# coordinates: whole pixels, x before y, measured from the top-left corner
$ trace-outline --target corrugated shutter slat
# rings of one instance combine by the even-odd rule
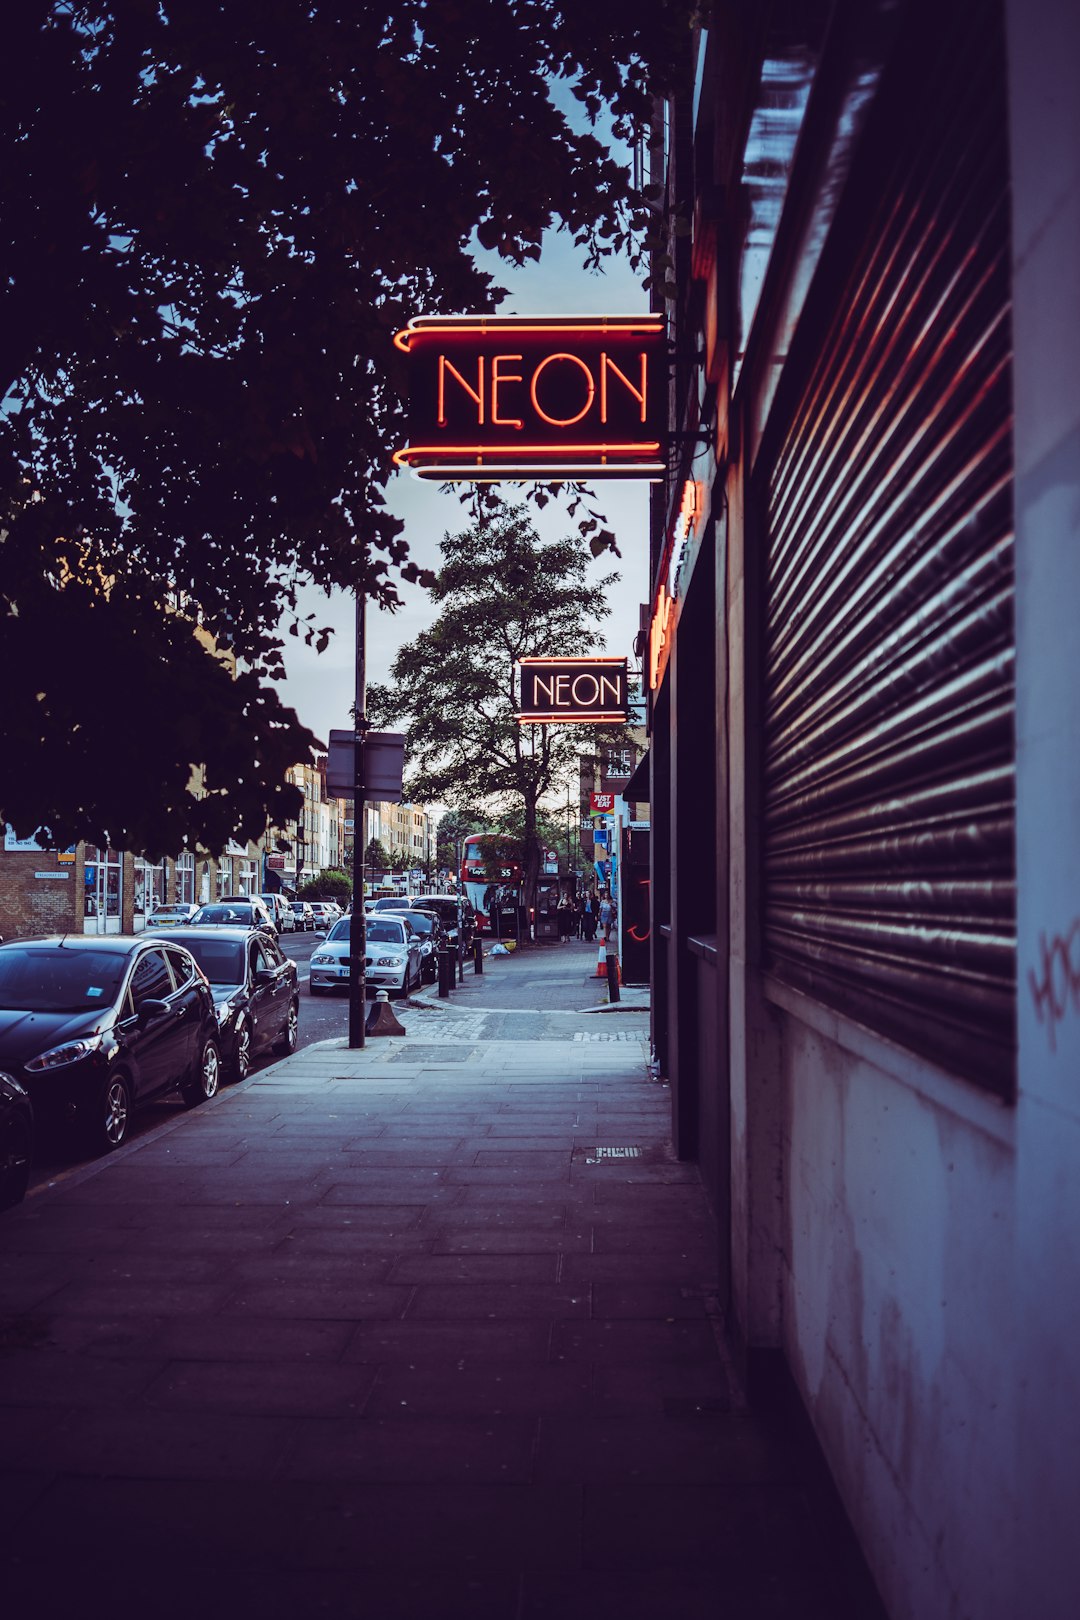
[[[766,734],[764,768],[765,952],[774,972],[1006,1096],[1013,1089],[1015,1000],[1013,593],[1011,394],[1007,170],[999,42],[983,38],[935,67],[937,95],[910,87],[919,114],[878,150],[881,167],[861,243],[769,471],[767,502]]]

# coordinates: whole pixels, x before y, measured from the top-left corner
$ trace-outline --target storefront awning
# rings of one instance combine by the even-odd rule
[[[647,749],[637,764],[630,778],[621,791],[623,798],[628,802],[648,802],[650,793],[650,753]]]

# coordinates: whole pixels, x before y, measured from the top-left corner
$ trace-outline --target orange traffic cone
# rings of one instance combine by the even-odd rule
[[[606,942],[601,942],[599,947],[597,965],[593,978],[600,979],[606,978]]]

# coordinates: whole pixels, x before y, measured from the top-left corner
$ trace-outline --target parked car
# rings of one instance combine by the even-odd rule
[[[156,907],[147,919],[147,926],[158,928],[177,926],[187,923],[199,908],[192,904],[176,903]]]
[[[0,1072],[0,1209],[10,1208],[22,1200],[27,1190],[34,1146],[34,1119],[33,1108],[26,1088],[10,1073]]]
[[[328,931],[337,919],[332,915],[326,902],[320,901],[310,901],[316,930]]]
[[[294,931],[295,925],[295,919],[288,901],[279,893],[262,893],[258,896],[265,904],[278,933]]]
[[[210,986],[190,953],[170,936],[165,938],[138,936],[55,936],[0,944],[0,1065],[29,1095],[39,1127],[60,1126],[78,1131],[90,1152],[113,1151],[125,1141],[134,1107],[176,1090],[191,1107],[215,1095],[221,1078],[218,1028]]]
[[[371,994],[381,988],[405,994],[421,982],[421,961],[419,935],[410,929],[404,919],[396,917],[369,917],[366,926],[365,968],[367,988]],[[342,918],[332,928],[325,941],[316,947],[309,964],[309,989],[313,996],[335,988],[348,986],[351,918]]]
[[[241,1080],[247,1076],[254,1058],[270,1049],[285,1056],[296,1049],[298,1037],[299,991],[297,968],[275,941],[259,928],[189,928],[168,936],[184,946],[209,980],[216,1012],[222,1061],[233,1079]]]
[[[275,937],[277,933],[276,927],[262,899],[257,896],[243,897],[228,897],[222,900],[204,905],[189,920],[189,926],[261,927]]]
[[[462,943],[465,950],[471,949],[475,928],[475,911],[468,898],[451,895],[429,895],[412,896],[407,904],[410,912],[416,910],[431,913],[439,917],[454,949],[458,946],[459,922],[463,933]]]
[[[434,982],[438,976],[438,953],[449,946],[449,939],[439,918],[434,914],[417,909],[397,912],[381,912],[379,916],[396,916],[407,922],[408,927],[419,936],[421,959],[421,982]]]
[[[289,905],[293,915],[296,929],[310,931],[314,930],[315,926],[314,916],[310,902],[298,899],[290,901]]]

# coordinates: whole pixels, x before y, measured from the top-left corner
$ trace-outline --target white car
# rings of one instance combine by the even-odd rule
[[[260,893],[258,897],[264,902],[279,934],[283,932],[295,931],[296,923],[295,917],[289,904],[280,893]]]
[[[365,976],[369,990],[385,989],[405,994],[421,983],[422,973],[419,939],[404,919],[368,917],[366,930]],[[325,941],[317,946],[309,961],[309,988],[312,995],[321,994],[335,988],[348,988],[351,918],[345,917],[335,923]]]
[[[146,927],[159,928],[185,925],[199,908],[192,904],[176,903],[156,907],[147,919]]]

